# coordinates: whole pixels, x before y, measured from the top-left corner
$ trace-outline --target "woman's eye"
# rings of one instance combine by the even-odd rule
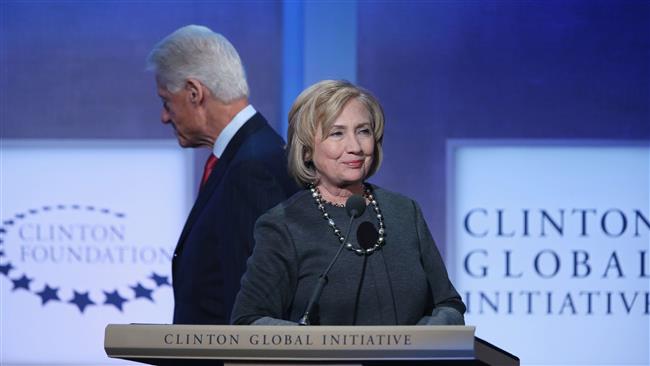
[[[344,134],[340,131],[334,131],[330,133],[329,136],[335,137],[339,137],[343,135]]]
[[[372,132],[369,128],[366,128],[362,129],[358,132],[364,135],[371,135],[372,133]]]

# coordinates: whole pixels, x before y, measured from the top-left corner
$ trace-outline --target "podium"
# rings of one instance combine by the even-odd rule
[[[471,326],[249,326],[132,324],[128,325],[107,325],[105,332],[104,348],[109,357],[157,365],[209,365],[213,364],[238,365],[315,365],[319,364],[338,365],[448,365],[519,365],[518,358],[474,336],[475,327]]]

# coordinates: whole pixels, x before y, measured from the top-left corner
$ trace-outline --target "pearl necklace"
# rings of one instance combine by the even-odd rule
[[[364,255],[369,255],[378,250],[385,244],[384,238],[385,232],[385,228],[382,214],[378,204],[370,190],[369,186],[364,184],[364,197],[369,200],[375,212],[379,227],[378,233],[379,235],[377,241],[373,247],[366,249],[360,248],[356,248],[349,242],[345,243],[345,248],[361,256]],[[346,240],[342,235],[340,230],[325,209],[325,202],[322,197],[319,190],[313,184],[309,184],[309,190],[310,190],[318,208],[321,212],[325,220],[327,220],[329,226],[332,228],[335,235],[341,243]]]

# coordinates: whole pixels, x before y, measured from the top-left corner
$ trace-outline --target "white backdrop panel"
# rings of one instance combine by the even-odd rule
[[[455,283],[468,307],[467,324],[477,326],[477,334],[519,356],[524,364],[616,365],[649,363],[650,251],[650,149],[648,145],[599,142],[491,142],[470,140],[449,142],[448,207],[449,261]]]
[[[174,140],[165,141],[31,140],[11,141],[3,140],[1,152],[0,267],[1,318],[0,343],[3,364],[31,363],[36,364],[103,364],[121,362],[107,359],[103,350],[104,326],[109,323],[170,323],[173,309],[170,257],[192,203],[192,153],[181,149]]]

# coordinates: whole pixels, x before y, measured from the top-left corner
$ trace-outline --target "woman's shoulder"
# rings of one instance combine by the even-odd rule
[[[308,207],[311,200],[311,191],[304,189],[297,192],[287,199],[273,207],[260,217],[260,219],[271,220],[283,220],[288,216],[297,217]]]
[[[277,205],[268,211],[259,218],[256,223],[256,230],[273,230],[277,232],[281,232],[293,238],[292,242],[301,242],[305,239],[314,236],[314,231],[322,224],[323,218],[315,204],[310,192],[307,190],[303,190],[296,193],[288,199]]]
[[[417,207],[417,203],[412,199],[402,194],[385,189],[374,184],[370,184],[373,192],[378,202],[382,207],[383,210],[389,209],[396,210],[402,210],[409,209],[411,210],[415,207]]]

